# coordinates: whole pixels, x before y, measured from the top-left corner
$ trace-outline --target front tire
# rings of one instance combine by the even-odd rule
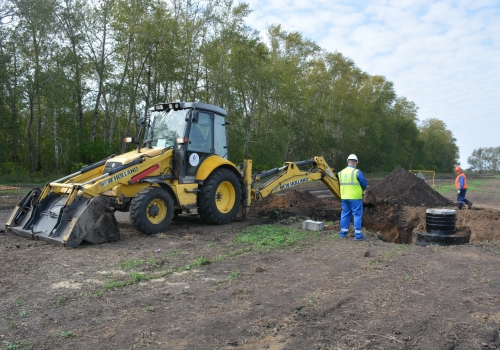
[[[170,194],[162,188],[158,187],[149,187],[141,190],[132,201],[130,209],[130,218],[135,227],[142,233],[149,235],[166,231],[168,227],[171,223],[174,216],[174,202]]]
[[[200,189],[197,199],[198,211],[201,218],[204,222],[211,224],[224,224],[232,221],[238,212],[241,200],[241,189],[238,178],[230,169],[221,168],[215,170],[204,182]]]

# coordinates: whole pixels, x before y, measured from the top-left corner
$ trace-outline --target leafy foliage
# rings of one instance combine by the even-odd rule
[[[470,170],[475,171],[480,173],[491,174],[498,174],[500,171],[500,147],[490,147],[484,148],[475,149],[467,160],[471,167]]]
[[[245,157],[251,157],[257,170],[281,165],[283,161],[306,159],[314,155],[322,155],[339,168],[344,167],[346,154],[357,153],[364,171],[391,171],[397,164],[405,167],[450,171],[458,156],[457,142],[441,120],[430,119],[418,125],[417,105],[405,98],[397,96],[393,83],[382,77],[364,72],[350,59],[337,52],[329,53],[297,32],[287,32],[279,25],[270,25],[265,39],[244,23],[251,10],[247,4],[230,1],[132,0],[6,0],[1,9],[0,34],[0,129],[0,174],[68,173],[75,170],[75,164],[87,164],[124,151],[123,136],[137,135],[136,121],[153,103],[177,100],[213,103],[225,108],[232,123],[228,132],[229,158],[238,163]]]

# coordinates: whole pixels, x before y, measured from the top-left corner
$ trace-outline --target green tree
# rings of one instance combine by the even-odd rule
[[[458,164],[458,152],[459,150],[456,144],[456,140],[453,136],[452,132],[446,128],[446,124],[438,119],[432,118],[430,119],[424,120],[420,126],[420,140],[423,141],[423,145],[420,160],[418,166],[423,169],[445,172],[449,172],[453,169],[454,165]]]

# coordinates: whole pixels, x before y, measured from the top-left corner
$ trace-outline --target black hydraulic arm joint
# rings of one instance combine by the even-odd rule
[[[83,173],[87,172],[96,168],[106,163],[107,161],[108,160],[114,157],[115,156],[114,154],[102,160],[92,164],[84,166],[81,168],[80,172]]]

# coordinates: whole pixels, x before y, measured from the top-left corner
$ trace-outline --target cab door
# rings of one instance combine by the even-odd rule
[[[186,176],[194,176],[198,167],[207,156],[214,154],[213,129],[213,120],[214,118],[213,113],[205,111],[195,111],[195,112],[192,118],[189,132],[187,150]]]

